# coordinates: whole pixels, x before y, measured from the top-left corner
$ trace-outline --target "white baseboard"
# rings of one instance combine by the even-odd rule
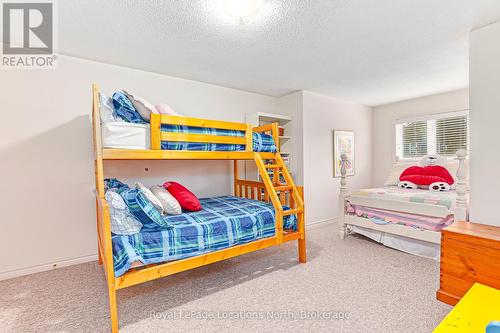
[[[68,266],[99,260],[96,253],[95,255],[86,256],[45,264],[27,267],[8,271],[0,272],[0,281],[21,276],[37,273],[50,270]]]
[[[37,273],[68,266],[94,261],[98,260],[97,254],[94,255],[86,256],[45,264],[22,268],[8,271],[0,272],[0,281],[8,279],[22,276]],[[339,219],[336,217],[326,219],[307,223],[305,227],[315,227],[325,223],[334,223]]]
[[[336,223],[338,220],[338,218],[336,217],[326,219],[317,221],[306,223],[306,227],[313,227],[326,223]]]

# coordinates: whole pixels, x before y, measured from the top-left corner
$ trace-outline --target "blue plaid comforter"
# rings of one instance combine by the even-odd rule
[[[174,142],[162,141],[162,149],[167,150],[179,150],[202,151],[245,151],[245,145],[233,144],[214,144],[206,143],[184,142]],[[242,131],[195,127],[179,125],[162,125],[161,130],[164,132],[169,132],[211,135],[237,137],[244,137],[245,133]],[[253,133],[253,152],[276,152],[277,148],[275,144],[272,136],[264,133]]]
[[[264,202],[229,196],[200,199],[204,210],[177,215],[171,215],[163,217],[173,228],[167,229],[154,224],[146,224],[139,233],[132,235],[112,235],[113,253],[115,276],[119,277],[126,272],[134,261],[139,261],[145,264],[151,264],[181,259],[207,253],[260,239],[274,236],[275,230],[275,212],[272,205]],[[284,228],[296,230],[297,226],[297,219],[295,215],[284,216]]]

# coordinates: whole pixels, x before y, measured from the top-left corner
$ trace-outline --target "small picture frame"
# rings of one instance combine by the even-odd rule
[[[347,171],[346,176],[353,176],[355,173],[355,138],[354,131],[344,130],[333,130],[333,145],[334,167],[334,177],[341,177],[341,155],[344,154],[347,156],[346,171]]]

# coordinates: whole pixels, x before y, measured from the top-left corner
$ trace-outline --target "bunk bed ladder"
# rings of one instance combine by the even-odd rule
[[[304,213],[304,206],[301,194],[295,184],[279,152],[277,152],[272,159],[265,159],[269,162],[265,164],[259,152],[255,158],[259,173],[266,187],[270,199],[276,210],[276,236],[278,244],[283,243],[283,217],[289,215],[295,214],[297,217],[298,232],[300,233],[299,240],[299,260],[305,263],[305,248]],[[283,211],[283,205],[288,205],[290,209]],[[271,168],[273,176],[271,180],[271,178],[268,171]],[[284,183],[281,182],[283,178]]]

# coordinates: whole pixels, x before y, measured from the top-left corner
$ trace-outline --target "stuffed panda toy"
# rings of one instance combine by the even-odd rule
[[[409,189],[424,188],[433,191],[438,191],[440,192],[449,191],[454,183],[454,179],[444,165],[446,165],[446,158],[442,156],[425,155],[420,162],[420,166],[411,166],[404,170],[400,176],[398,185],[400,188]]]

